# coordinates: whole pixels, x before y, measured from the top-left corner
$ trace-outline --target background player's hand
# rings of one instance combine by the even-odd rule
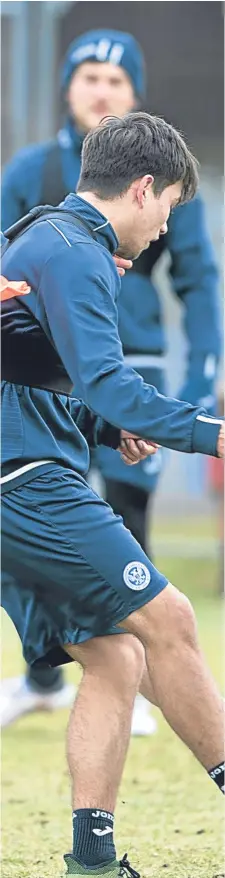
[[[134,434],[130,434],[129,432],[122,430],[121,433],[121,440],[120,445],[118,449],[120,452],[122,460],[128,465],[132,465],[136,464],[147,457],[155,454],[159,446],[149,440],[144,440],[138,437]]]
[[[124,276],[126,270],[131,269],[133,264],[131,260],[128,260],[123,258],[116,255],[113,257],[117,268],[118,272],[121,277]]]
[[[225,457],[225,424],[224,422],[221,426],[220,432],[218,437],[217,448],[218,457],[223,458]]]

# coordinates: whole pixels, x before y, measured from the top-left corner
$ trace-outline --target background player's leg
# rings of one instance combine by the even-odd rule
[[[29,713],[41,710],[51,711],[57,709],[71,706],[75,697],[76,690],[73,685],[66,682],[65,675],[61,668],[43,668],[26,665],[25,674],[18,676],[2,680],[0,686],[0,726],[3,728],[13,723],[22,716],[26,716]],[[2,571],[2,588],[7,589],[14,581],[13,577]]]
[[[157,703],[171,727],[192,751],[202,765],[209,770],[223,761],[224,757],[224,704],[199,646],[195,616],[188,599],[169,583],[166,588],[149,603],[129,617],[123,625],[141,639],[146,651],[146,660]]]
[[[46,692],[48,690],[57,691],[62,688],[64,679],[64,674],[61,668],[39,668],[34,666],[30,666],[26,665],[26,680],[28,681],[32,688],[38,691],[42,690]]]
[[[147,536],[147,512],[149,505],[149,495],[147,491],[134,485],[106,478],[105,483],[106,494],[105,499],[112,507],[115,514],[120,514],[124,521],[125,526],[129,529],[146,553],[150,558],[149,542]]]
[[[27,665],[25,674],[15,677],[3,679],[0,685],[0,724],[1,728],[7,727],[28,714],[40,711],[50,711],[71,707],[73,703],[76,693],[76,688],[72,683],[67,683],[63,672],[57,668],[53,669],[49,668],[31,668]]]

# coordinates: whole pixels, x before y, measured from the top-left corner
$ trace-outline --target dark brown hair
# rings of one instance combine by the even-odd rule
[[[87,134],[83,144],[81,171],[77,191],[92,191],[101,199],[112,199],[125,193],[133,181],[147,174],[151,174],[154,178],[153,189],[156,195],[160,195],[164,188],[177,182],[182,182],[181,202],[191,200],[195,194],[198,186],[197,162],[179,132],[163,119],[143,112],[132,112],[121,118],[117,117],[105,117],[98,127]]]

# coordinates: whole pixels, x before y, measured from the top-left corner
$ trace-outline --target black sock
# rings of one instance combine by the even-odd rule
[[[30,666],[28,666],[26,674],[26,680],[30,688],[34,691],[40,692],[45,691],[46,693],[51,692],[55,692],[59,691],[62,687],[64,683],[64,678],[62,669],[58,667],[54,668]]]
[[[219,788],[224,795],[225,793],[225,763],[223,762],[218,765],[209,771],[208,772],[209,776],[212,778]]]
[[[113,814],[94,808],[90,809],[78,809],[73,812],[73,854],[78,862],[82,865],[89,867],[111,863],[116,857],[116,853],[113,838],[113,830],[114,818]]]

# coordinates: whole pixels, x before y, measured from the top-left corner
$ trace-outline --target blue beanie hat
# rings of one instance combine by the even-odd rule
[[[71,43],[66,54],[62,69],[61,82],[64,93],[68,86],[73,73],[80,64],[87,61],[110,62],[115,65],[123,67],[130,78],[136,95],[140,98],[145,97],[145,65],[143,53],[137,41],[131,34],[109,29],[100,29],[87,32],[83,34]]]

